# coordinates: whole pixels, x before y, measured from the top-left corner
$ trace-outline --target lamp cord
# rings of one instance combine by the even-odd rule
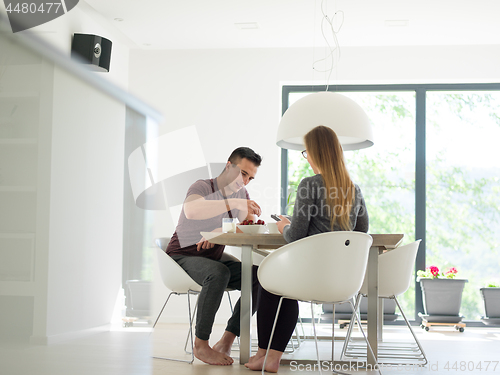
[[[326,91],[328,91],[329,85],[329,81],[335,65],[335,58],[334,53],[337,52],[337,62],[340,58],[340,46],[338,42],[337,34],[340,30],[344,22],[344,11],[338,11],[334,13],[333,17],[328,17],[327,13],[324,8],[325,0],[322,0],[321,5],[322,18],[321,25],[321,29],[323,37],[327,45],[329,52],[327,56],[321,59],[317,60],[313,62],[313,70],[319,72],[323,72],[328,73],[326,85]],[[327,61],[329,58],[331,61],[329,68],[322,70],[317,69],[315,66],[318,62]],[[335,30],[333,23],[334,20],[337,15],[342,16],[341,23],[337,30]],[[333,45],[329,42],[326,34],[325,33],[325,27],[328,27],[333,39]]]
[[[314,65],[316,61],[315,58],[316,37],[316,32],[315,34],[316,26],[316,17],[317,1],[315,0],[314,4],[315,4],[314,8],[313,19],[313,37],[312,60],[312,64],[313,70],[312,68],[311,88],[311,92],[313,91],[314,81],[314,70],[315,72]]]

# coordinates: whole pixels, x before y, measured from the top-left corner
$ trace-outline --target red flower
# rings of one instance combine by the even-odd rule
[[[455,267],[451,267],[446,273],[447,274],[457,274],[458,271],[457,270]]]
[[[427,268],[435,278],[436,277],[439,275],[439,268],[435,266],[431,266],[427,267]]]

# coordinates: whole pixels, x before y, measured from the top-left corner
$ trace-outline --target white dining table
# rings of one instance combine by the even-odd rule
[[[259,234],[202,232],[203,236],[211,243],[222,245],[241,247],[242,277],[241,285],[240,342],[240,364],[248,363],[251,353],[251,320],[253,251],[266,255],[265,250],[279,248],[287,243],[281,234],[269,234],[265,233]],[[367,322],[368,328],[367,337],[376,357],[378,352],[378,341],[381,337],[383,314],[380,310],[381,305],[378,296],[378,255],[382,252],[396,248],[403,240],[404,234],[371,234],[373,241],[370,249],[367,270],[368,292],[368,311]],[[367,364],[375,365],[377,359],[368,354]]]

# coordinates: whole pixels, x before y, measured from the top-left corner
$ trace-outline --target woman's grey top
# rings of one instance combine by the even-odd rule
[[[287,242],[292,242],[305,237],[317,234],[331,231],[330,218],[330,207],[326,202],[327,193],[332,197],[348,194],[337,188],[332,188],[328,192],[325,186],[322,175],[318,174],[314,176],[305,178],[299,184],[297,191],[293,214],[290,225],[285,226],[283,233],[284,237]],[[354,183],[354,199],[350,215],[351,228],[355,231],[364,232],[368,232],[369,224],[369,218],[364,199],[359,187]],[[336,222],[332,231],[340,231],[340,228]]]

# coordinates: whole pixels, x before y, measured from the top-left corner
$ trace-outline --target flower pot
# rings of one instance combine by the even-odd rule
[[[419,278],[419,280],[423,295],[423,301],[425,314],[429,316],[448,316],[459,317],[463,289],[465,284],[469,280],[463,279],[437,279]]]
[[[496,320],[500,320],[500,287],[490,287],[488,288],[482,288],[480,289],[484,303],[485,309],[485,317],[490,318],[496,318]]]

